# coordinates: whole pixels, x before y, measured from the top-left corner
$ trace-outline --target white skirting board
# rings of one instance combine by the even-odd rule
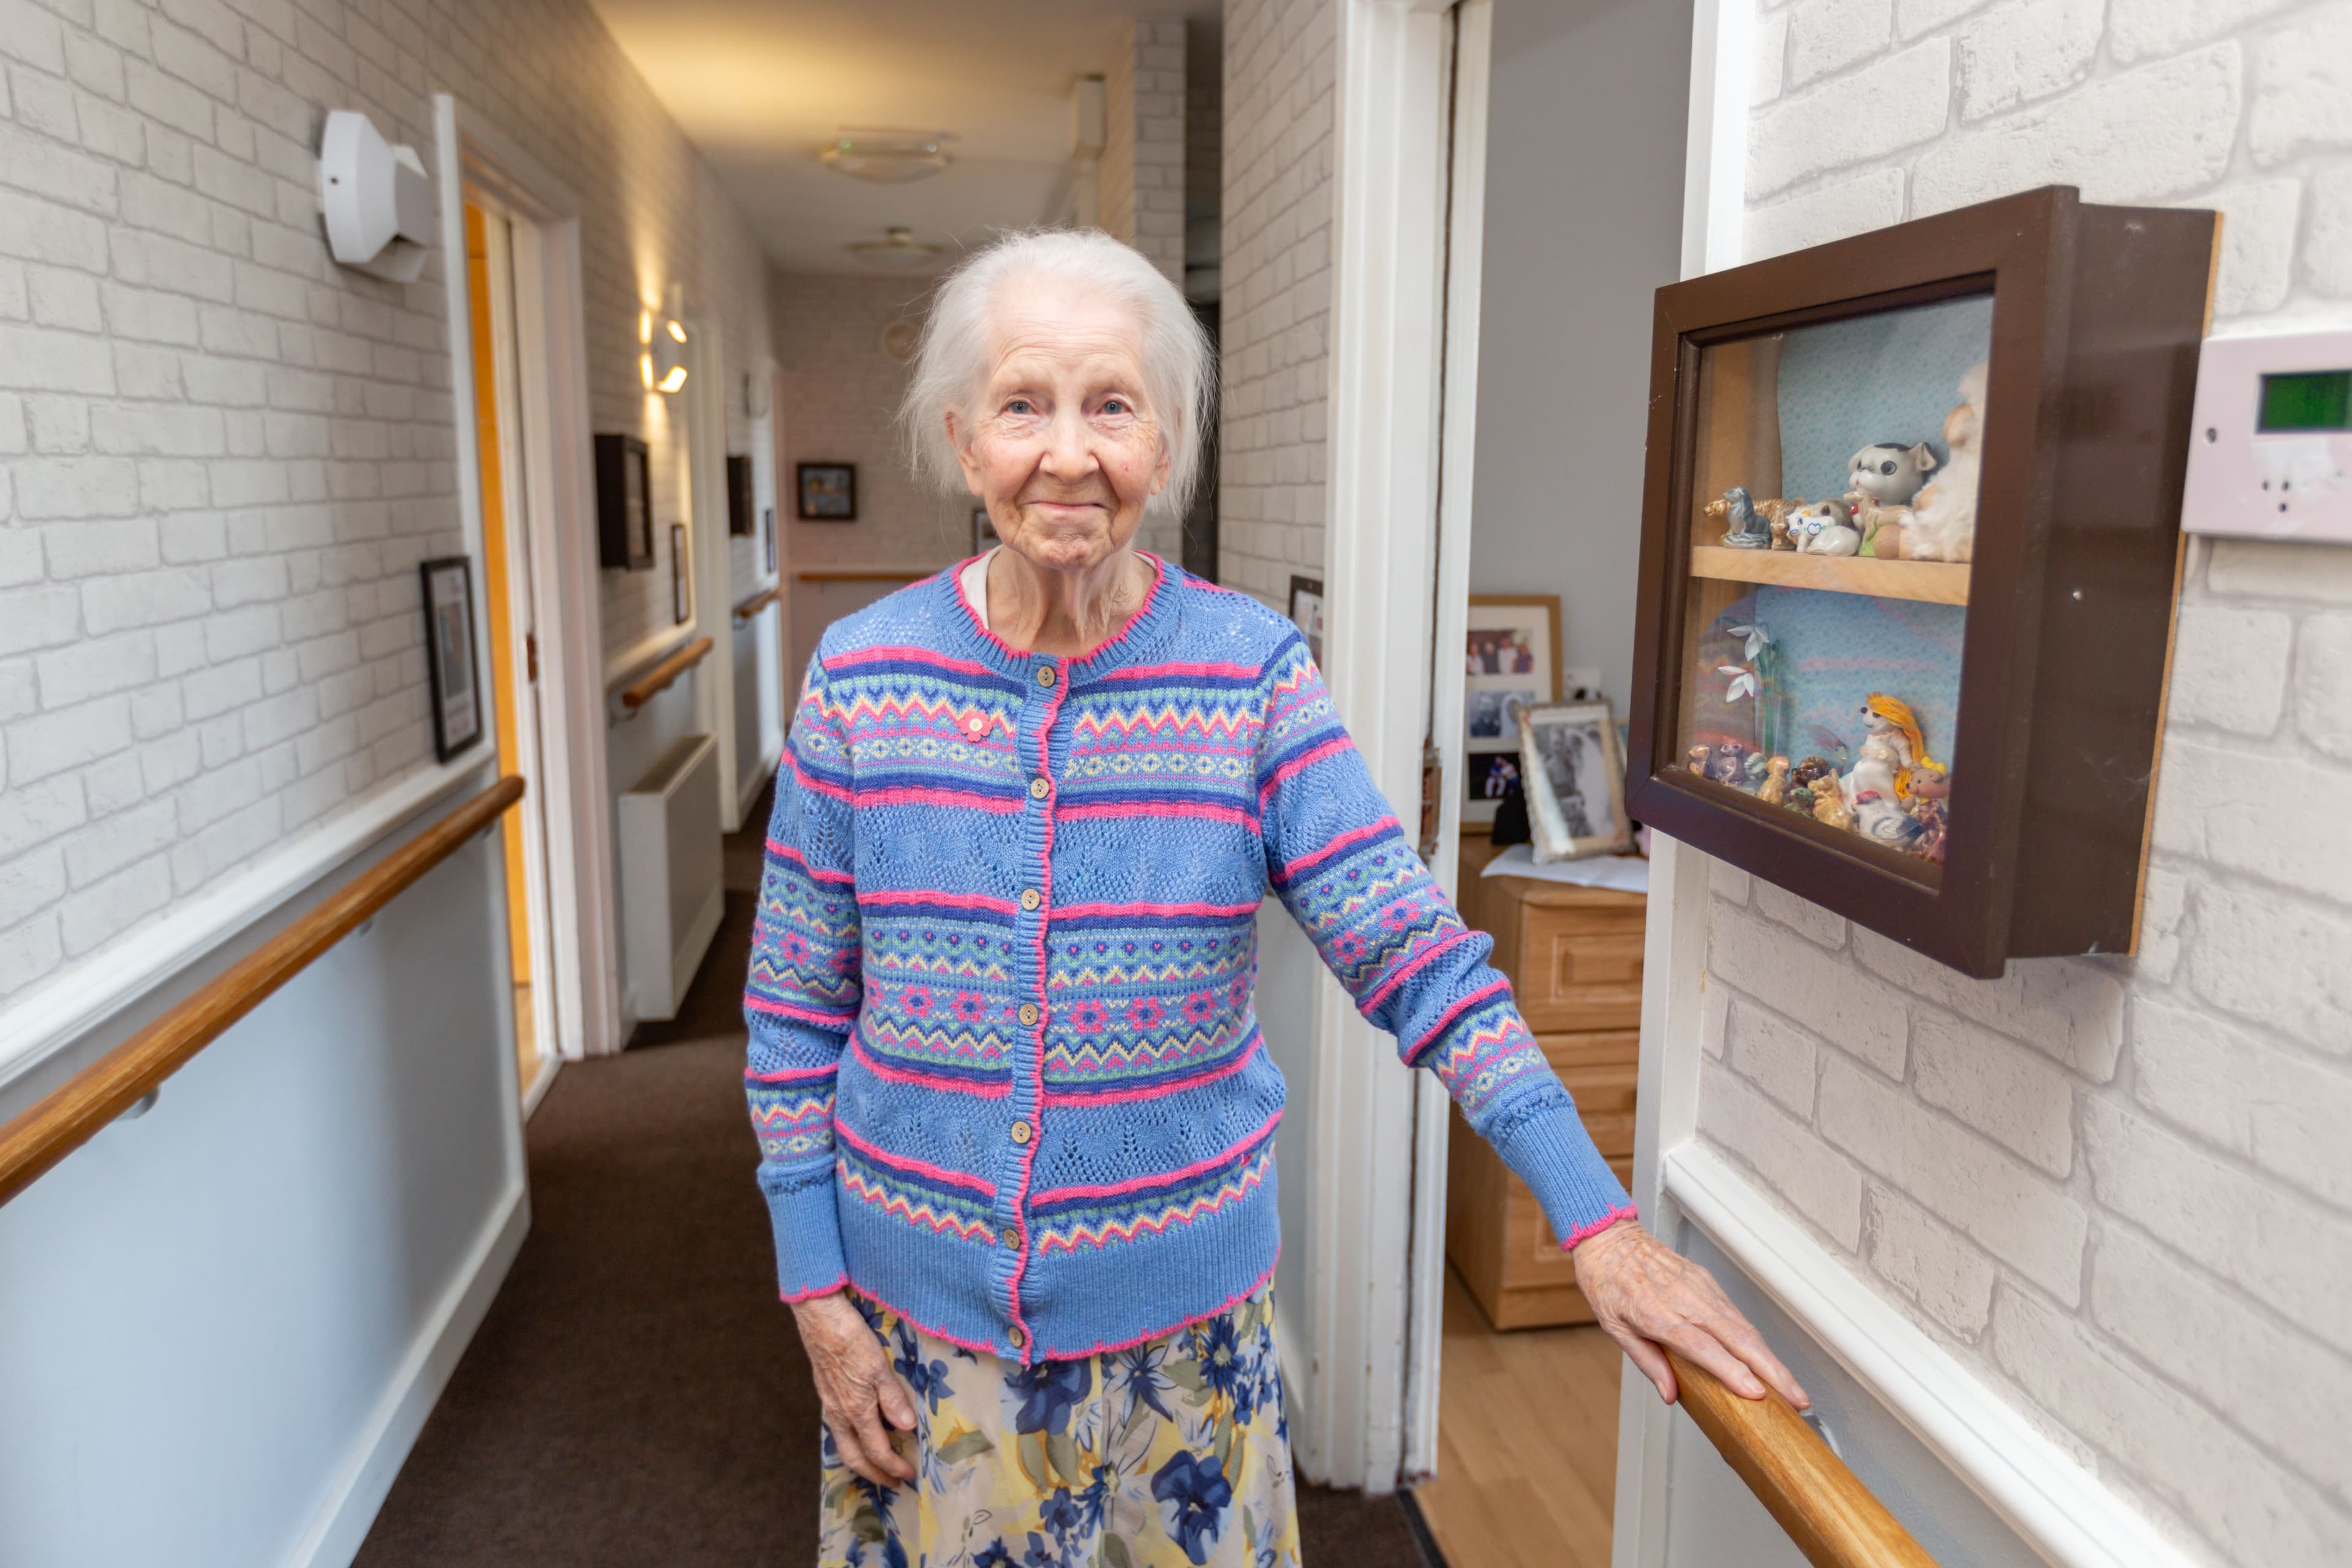
[[[408,1352],[334,1479],[314,1520],[284,1561],[287,1568],[347,1568],[356,1556],[409,1452],[505,1278],[529,1227],[528,1189],[519,1182],[511,1187],[484,1226],[467,1258],[423,1323]]]
[[[680,737],[619,802],[624,945],[637,1017],[655,1021],[673,1018],[719,923],[723,909],[722,844],[719,816],[717,739],[706,733]]]
[[[1685,1214],[1873,1395],[2048,1562],[2062,1568],[2192,1568],[2190,1560],[2138,1511],[2034,1427],[1957,1359],[1844,1266],[1719,1156],[1696,1143],[1685,1143],[1664,1155],[1664,1188]]]

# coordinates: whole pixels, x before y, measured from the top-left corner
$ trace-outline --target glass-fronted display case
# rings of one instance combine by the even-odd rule
[[[2130,948],[2173,605],[2180,485],[2215,224],[2211,214],[2087,206],[2052,188],[1675,285],[1659,292],[1629,799],[1633,816],[1970,973],[1999,974],[2008,956]]]

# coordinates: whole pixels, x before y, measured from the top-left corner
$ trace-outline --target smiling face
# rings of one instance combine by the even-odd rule
[[[1067,573],[1095,568],[1133,540],[1148,503],[1171,479],[1171,459],[1160,412],[1150,403],[1140,354],[1140,330],[1131,313],[1115,303],[1060,283],[1039,279],[1011,283],[996,304],[988,372],[966,409],[948,415],[948,428],[969,489],[987,505],[993,526],[1005,545],[1041,568]]]

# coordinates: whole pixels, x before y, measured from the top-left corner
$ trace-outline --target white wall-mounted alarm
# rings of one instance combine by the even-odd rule
[[[388,144],[363,112],[334,110],[327,117],[320,154],[320,192],[331,253],[337,263],[395,282],[413,282],[421,273],[434,229],[436,215],[432,184],[413,148]]]
[[[2317,542],[2352,543],[2352,330],[2326,330],[2210,338],[2202,346],[2182,518],[2183,530],[2197,533]]]

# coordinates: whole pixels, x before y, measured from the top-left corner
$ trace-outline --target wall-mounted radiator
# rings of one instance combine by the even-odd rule
[[[640,1020],[673,1019],[719,922],[723,905],[716,738],[707,733],[681,737],[619,801],[624,941],[628,974]]]

